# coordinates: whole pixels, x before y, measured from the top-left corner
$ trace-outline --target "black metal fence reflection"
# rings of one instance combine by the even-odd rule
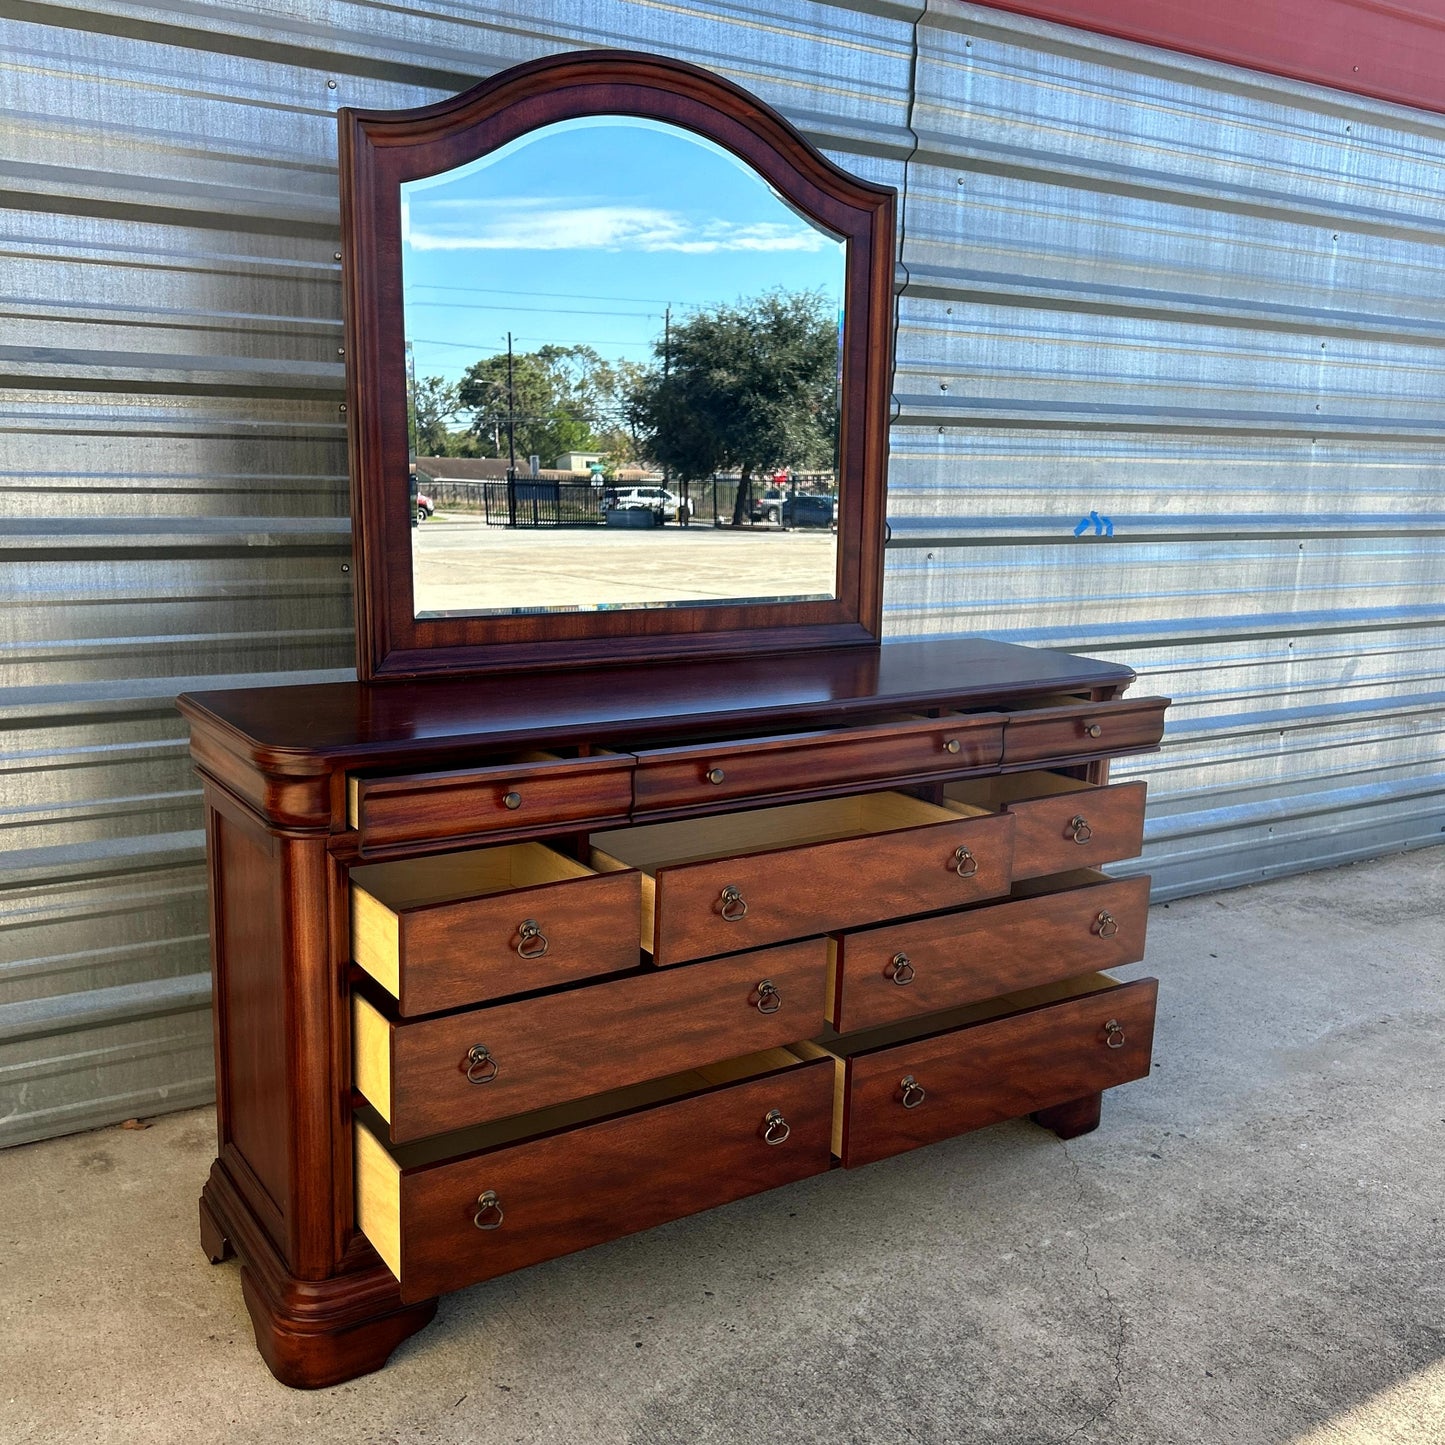
[[[489,525],[528,527],[562,527],[603,525],[603,490],[584,482],[565,483],[543,479],[525,478],[515,482],[438,480],[433,482],[431,496],[437,506],[481,512]]]

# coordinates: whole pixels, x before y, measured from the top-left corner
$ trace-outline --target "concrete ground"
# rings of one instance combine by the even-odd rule
[[[835,587],[836,535],[825,529],[782,530],[772,527],[667,526],[637,531],[607,527],[517,529],[490,526],[473,514],[442,512],[412,531],[415,599],[419,614],[472,613],[489,609],[626,607],[782,597],[832,597]]]
[[[1155,907],[1145,966],[1163,980],[1154,1076],[1108,1095],[1101,1131],[1065,1145],[1029,1123],[1011,1123],[852,1173],[839,1172],[471,1289],[443,1301],[436,1323],[401,1348],[385,1371],[323,1393],[294,1393],[274,1383],[254,1350],[235,1265],[207,1266],[197,1245],[195,1200],[214,1147],[208,1110],[17,1149],[0,1157],[0,1441],[20,1442],[405,1442],[771,1445],[775,1442],[1228,1445],[1445,1442],[1445,848]]]

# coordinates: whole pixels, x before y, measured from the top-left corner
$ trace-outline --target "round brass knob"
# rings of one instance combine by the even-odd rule
[[[1100,738],[1102,731],[1101,725],[1096,722],[1088,722],[1084,724],[1084,730],[1089,737],[1094,738]]]
[[[510,810],[516,810],[521,806],[522,798],[519,792],[513,791],[509,791],[503,795],[502,800],[506,808]]]
[[[893,955],[886,971],[887,975],[895,985],[904,986],[911,984],[916,975],[915,969],[907,955],[901,951]]]
[[[549,941],[535,920],[527,919],[520,925],[515,949],[520,957],[531,960],[541,958],[548,952]]]
[[[926,1099],[926,1092],[911,1074],[902,1078],[899,1085],[901,1092],[900,1101],[905,1109],[912,1109],[917,1107]]]
[[[477,1085],[489,1083],[495,1079],[499,1071],[499,1066],[486,1046],[478,1044],[468,1049],[466,1075],[468,1082]]]
[[[790,1127],[780,1110],[772,1108],[765,1117],[762,1133],[763,1140],[766,1144],[774,1146],[783,1144],[790,1136]]]
[[[1105,1025],[1107,1048],[1118,1049],[1124,1046],[1126,1036],[1123,1028],[1117,1019],[1111,1019]]]
[[[500,1227],[504,1220],[504,1215],[496,1191],[488,1189],[478,1196],[473,1222],[476,1228],[483,1230],[492,1230]]]
[[[706,774],[706,778],[709,783],[716,785],[721,784],[725,779],[726,775],[724,770],[720,767],[713,767],[708,770]]]
[[[943,745],[945,751],[950,754],[959,754],[961,747],[961,742],[956,738],[948,738]]]

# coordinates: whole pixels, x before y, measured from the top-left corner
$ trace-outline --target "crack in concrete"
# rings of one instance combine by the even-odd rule
[[[1058,1140],[1059,1146],[1068,1162],[1076,1188],[1084,1267],[1115,1317],[1115,1336],[1112,1353],[1113,1374],[1107,1398],[1091,1416],[1051,1445],[1068,1445],[1110,1413],[1122,1398],[1123,1357],[1127,1343],[1128,1323],[1124,1309],[1105,1283],[1093,1261],[1088,1234],[1085,1224],[1087,1216],[1083,1208],[1085,1195],[1083,1177],[1077,1160],[1063,1140]]]

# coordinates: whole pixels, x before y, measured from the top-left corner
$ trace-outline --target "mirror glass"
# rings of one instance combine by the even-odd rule
[[[540,127],[473,163],[402,186],[401,206],[415,615],[421,617],[688,606],[749,601],[832,599],[837,592],[838,426],[845,244],[786,203],[765,180],[731,153],[687,130],[638,117],[594,116]]]

